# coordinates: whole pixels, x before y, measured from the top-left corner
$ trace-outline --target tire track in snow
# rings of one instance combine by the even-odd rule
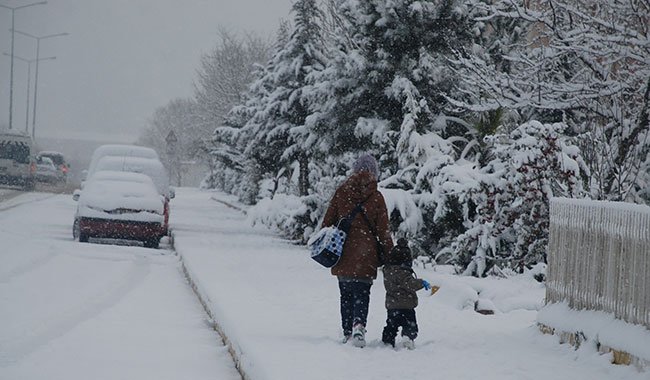
[[[85,300],[80,300],[78,308],[58,317],[60,318],[51,322],[47,320],[41,326],[25,332],[20,338],[7,341],[0,342],[0,367],[6,367],[17,362],[51,341],[63,336],[85,321],[94,318],[117,303],[142,283],[148,275],[151,269],[148,256],[142,255],[136,255],[131,268],[125,275],[115,280],[112,287],[102,292],[98,292]],[[50,318],[48,315],[42,318]]]
[[[46,254],[38,257],[24,264],[14,268],[5,273],[0,273],[0,283],[8,283],[14,277],[23,275],[37,269],[50,261],[59,254],[51,247]]]
[[[26,204],[44,201],[57,196],[57,194],[35,193],[27,193],[25,194],[21,194],[8,200],[0,202],[0,212],[9,210]]]

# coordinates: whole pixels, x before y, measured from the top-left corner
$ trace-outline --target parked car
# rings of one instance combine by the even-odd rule
[[[54,151],[40,151],[36,156],[36,160],[38,164],[39,159],[44,157],[52,160],[57,171],[57,182],[67,182],[70,166],[67,162],[64,155],[62,153]]]
[[[146,147],[131,145],[109,144],[107,145],[103,145],[97,148],[93,153],[85,179],[89,179],[93,175],[96,170],[97,163],[103,158],[108,156],[125,157],[136,157],[159,160],[159,157],[155,150]]]
[[[165,199],[165,221],[164,234],[168,234],[168,224],[170,211],[169,204],[170,199],[175,197],[175,190],[169,186],[169,178],[166,170],[162,163],[157,159],[153,159],[137,157],[113,156],[105,156],[98,160],[94,169],[95,174],[89,176],[90,179],[94,178],[94,175],[104,171],[119,171],[145,174],[152,179],[158,191]]]
[[[81,242],[88,242],[90,238],[106,238],[136,240],[142,241],[145,247],[158,248],[160,239],[164,235],[165,221],[164,211],[165,205],[165,198],[159,194],[152,180],[145,174],[112,171],[99,173],[87,182],[82,192],[72,195],[78,202],[73,225],[73,235]]]
[[[32,154],[33,143],[30,136],[22,134],[10,132],[0,132],[0,184],[16,186],[21,186],[26,190],[30,190],[34,189],[35,183],[36,165],[33,159]]]
[[[37,157],[36,162],[36,181],[40,182],[51,183],[57,183],[61,181],[59,173],[54,163],[50,158],[44,156],[42,157]]]

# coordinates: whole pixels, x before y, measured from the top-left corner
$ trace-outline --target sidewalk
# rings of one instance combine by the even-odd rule
[[[227,338],[246,378],[253,380],[324,379],[379,379],[510,380],[583,379],[608,380],[621,379],[640,380],[647,377],[628,367],[610,365],[606,356],[600,355],[591,346],[575,351],[567,345],[559,345],[556,337],[541,334],[535,325],[536,307],[541,304],[544,292],[542,286],[531,280],[515,279],[508,280],[461,278],[434,272],[430,269],[415,268],[418,276],[443,285],[440,292],[433,297],[419,291],[420,305],[417,309],[420,332],[414,351],[388,348],[381,344],[380,339],[385,317],[383,284],[380,276],[372,287],[366,349],[340,344],[338,292],[337,281],[326,270],[311,260],[305,247],[290,245],[263,227],[251,227],[242,212],[210,199],[214,197],[236,205],[236,200],[223,194],[192,189],[179,189],[172,205],[172,227],[175,247],[206,306]],[[501,311],[491,316],[478,315],[467,303],[477,291]]]

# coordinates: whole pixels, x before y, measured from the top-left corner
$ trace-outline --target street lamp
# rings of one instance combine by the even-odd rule
[[[12,29],[13,32],[35,39],[37,43],[36,52],[36,60],[35,77],[34,100],[32,120],[32,138],[35,139],[35,126],[37,103],[38,75],[39,71],[39,63],[40,45],[40,41],[44,39],[52,38],[62,36],[66,36],[70,33],[59,33],[42,36],[37,36],[21,31]]]
[[[13,32],[15,25],[15,11],[20,9],[29,7],[37,5],[42,5],[47,3],[47,1],[38,2],[29,4],[15,7],[12,7],[5,5],[0,4],[0,8],[10,9],[12,13],[12,24],[11,31],[12,29],[11,46],[11,52],[10,85],[10,91],[9,114],[9,129],[12,129],[12,119],[13,97],[13,83],[14,61],[14,32]]]
[[[29,132],[28,126],[29,114],[30,96],[31,66],[32,62],[36,62],[44,60],[53,60],[57,57],[47,57],[36,59],[26,59],[21,57],[17,55],[14,55],[15,58],[24,62],[28,63],[27,86],[26,114],[25,125],[25,133]],[[11,56],[7,52],[2,54],[6,56]]]

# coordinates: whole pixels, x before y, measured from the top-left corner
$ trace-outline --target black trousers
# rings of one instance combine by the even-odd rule
[[[383,342],[394,346],[398,328],[401,327],[402,329],[401,335],[408,337],[413,340],[418,336],[418,327],[416,317],[415,309],[387,309],[387,316],[386,325],[383,330],[382,337]]]
[[[340,308],[342,327],[344,335],[351,335],[353,326],[360,323],[365,327],[369,308],[370,292],[371,283],[352,281],[339,281],[340,297]]]

